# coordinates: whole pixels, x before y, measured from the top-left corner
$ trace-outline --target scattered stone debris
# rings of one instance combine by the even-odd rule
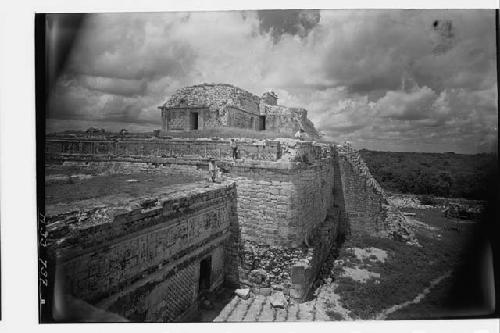
[[[388,199],[389,203],[401,209],[402,208],[425,209],[435,208],[434,206],[430,205],[422,205],[419,198],[417,196],[413,195],[394,194],[388,197]]]
[[[75,174],[71,175],[63,174],[50,174],[52,175],[47,175],[45,178],[45,183],[48,184],[69,184],[89,179],[93,177],[93,175],[87,174]]]
[[[388,255],[386,251],[378,248],[371,247],[369,248],[350,248],[346,250],[351,251],[352,251],[358,260],[364,261],[366,259],[376,262],[377,261],[383,263],[385,262],[388,257]]]
[[[243,276],[243,282],[254,288],[258,288],[261,294],[267,288],[275,290],[287,290],[291,285],[291,280],[290,270],[293,265],[297,263],[302,263],[307,264],[312,261],[312,249],[304,248],[290,248],[260,244],[250,241],[245,241],[244,245]]]
[[[365,283],[370,279],[374,278],[379,279],[380,277],[380,273],[376,273],[369,271],[366,269],[359,268],[358,266],[353,266],[355,267],[343,267],[344,272],[343,272],[341,276],[343,277],[347,277],[353,279],[353,280],[361,283]]]
[[[272,307],[274,308],[278,308],[283,309],[287,306],[288,303],[283,292],[279,291],[274,293],[273,293],[270,298],[270,302]]]
[[[431,226],[418,220],[407,216],[406,219],[407,223],[414,228],[419,228],[424,229],[430,231],[436,231],[440,229],[437,227]]]
[[[322,286],[316,290],[316,304],[315,308],[317,312],[322,312],[328,315],[328,320],[353,320],[349,310],[344,307],[341,301],[341,298],[339,294],[335,292],[335,291],[339,284],[333,283],[329,283]],[[318,313],[316,315],[318,318]]]
[[[451,203],[443,210],[443,215],[448,218],[453,219],[472,220],[477,221],[480,219],[483,206],[475,205],[476,206],[457,203]]]
[[[246,288],[242,288],[244,289],[237,289],[235,290],[235,294],[239,297],[243,299],[248,299],[250,293],[250,289]]]
[[[390,238],[394,240],[406,243],[406,244],[421,247],[414,233],[408,225],[405,217],[397,207],[391,204],[387,205],[383,205],[386,215],[385,221],[386,225],[386,229],[383,233],[387,235]]]
[[[282,284],[274,284],[270,287],[274,290],[281,291],[283,291],[283,287],[284,288]]]

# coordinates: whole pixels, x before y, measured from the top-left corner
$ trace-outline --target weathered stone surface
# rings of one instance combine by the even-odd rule
[[[243,289],[237,289],[235,290],[235,294],[239,297],[243,299],[247,299],[248,298],[250,293],[250,289],[249,288],[245,288]]]
[[[271,295],[270,300],[271,306],[274,308],[284,309],[288,304],[288,303],[283,293],[284,292],[279,291],[277,292],[275,292]]]
[[[119,142],[108,140],[64,140],[60,138],[49,143],[48,155],[69,163],[90,163],[96,167],[109,163],[111,173],[132,168],[147,170],[172,166],[190,172],[201,172],[199,167],[206,167],[206,158],[215,153],[224,172],[222,184],[202,183],[185,186],[190,191],[178,192],[172,190],[166,194],[116,203],[104,201],[97,207],[91,201],[75,203],[75,210],[53,206],[47,207],[50,237],[57,249],[72,293],[88,301],[100,300],[101,305],[128,318],[151,321],[157,320],[170,321],[194,308],[197,295],[201,261],[207,254],[212,256],[211,288],[220,285],[223,279],[238,284],[239,280],[256,294],[267,295],[273,293],[267,306],[281,309],[286,306],[286,294],[295,299],[303,299],[320,271],[326,256],[348,229],[352,233],[362,232],[412,243],[415,239],[403,215],[388,202],[384,192],[373,178],[358,153],[348,145],[336,147],[295,140],[239,141],[244,158],[233,161],[230,155],[229,143],[219,140],[126,140]],[[246,295],[241,297],[235,307],[240,313],[227,316],[233,320],[242,319],[247,311],[255,312],[261,307]],[[126,308],[136,299],[143,300],[132,309]],[[275,316],[281,316],[284,312],[276,310]],[[310,315],[299,315],[303,319]]]
[[[119,202],[106,207],[108,213],[102,215],[101,208],[95,209],[91,206],[79,205],[77,212],[63,213],[48,207],[47,213],[49,249],[52,254],[51,264],[55,265],[57,281],[63,292],[109,312],[118,314],[132,321],[173,321],[196,310],[201,261],[210,257],[210,282],[206,287],[211,290],[219,287],[225,279],[231,279],[231,274],[224,273],[236,270],[237,258],[227,250],[236,246],[229,242],[229,230],[237,224],[236,205],[236,189],[232,182],[201,187],[191,184],[184,189],[161,195],[148,208],[141,208],[141,198],[137,198],[139,208],[128,203],[124,206]],[[73,224],[67,219],[73,214],[86,217],[81,221]],[[96,224],[93,219],[103,220]]]
[[[179,89],[161,106],[163,123],[162,128],[164,132],[172,130],[189,130],[201,128],[211,128],[225,126],[237,127],[258,130],[264,129],[280,133],[294,134],[301,127],[311,139],[319,139],[320,135],[312,123],[307,117],[307,110],[299,108],[289,108],[277,104],[277,95],[271,92],[265,93],[262,98],[240,88],[227,84],[200,84]],[[194,113],[198,128],[193,128],[191,121]],[[265,126],[262,122],[261,116],[265,118]]]
[[[375,236],[386,237],[412,244],[418,244],[414,234],[405,221],[404,217],[400,211],[393,205],[389,204],[388,198],[384,191],[373,177],[368,168],[357,151],[347,142],[342,145],[336,145],[336,151],[342,185],[345,214],[348,222],[351,233],[365,232]]]

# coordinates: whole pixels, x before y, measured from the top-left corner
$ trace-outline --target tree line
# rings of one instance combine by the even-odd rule
[[[374,177],[384,189],[395,192],[448,197],[457,197],[481,200],[486,199],[496,175],[498,167],[498,159],[496,154],[479,154],[471,155],[448,153],[387,152],[373,151],[361,149],[360,153]]]

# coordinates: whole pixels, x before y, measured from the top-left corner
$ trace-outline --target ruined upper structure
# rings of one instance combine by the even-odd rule
[[[313,124],[307,117],[307,110],[300,108],[291,108],[283,106],[277,104],[277,95],[273,92],[267,92],[260,97],[240,88],[227,84],[201,84],[180,89],[168,99],[166,103],[159,107],[162,113],[162,133],[178,130],[195,130],[207,128],[228,127],[242,128],[259,131],[265,130],[292,135],[300,129],[303,129],[310,139],[318,139],[320,136]]]

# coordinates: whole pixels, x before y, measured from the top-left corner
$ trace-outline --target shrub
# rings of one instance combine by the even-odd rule
[[[420,203],[423,205],[437,205],[438,203],[435,198],[429,195],[424,195],[420,197]]]

